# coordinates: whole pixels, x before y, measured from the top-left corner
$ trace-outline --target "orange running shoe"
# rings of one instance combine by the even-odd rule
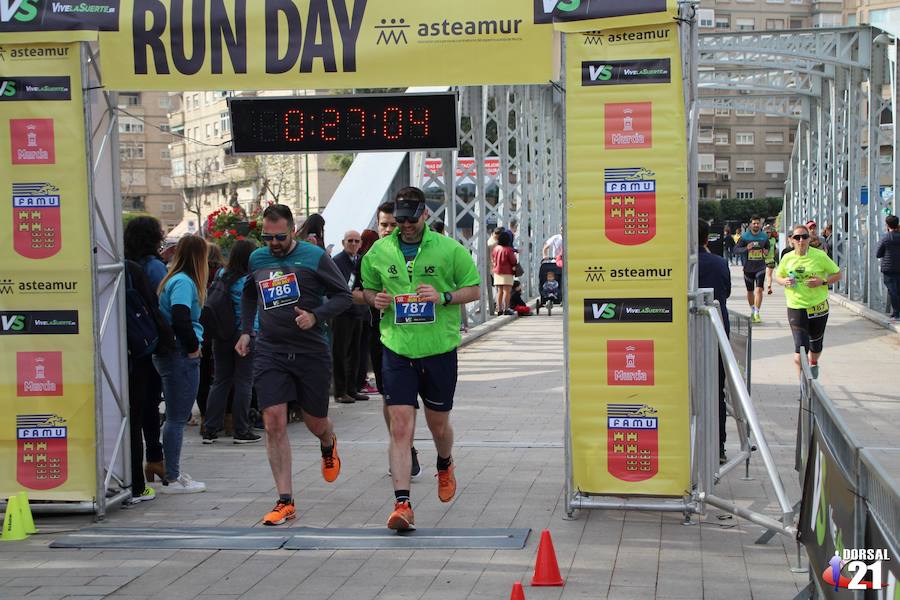
[[[280,525],[295,518],[296,514],[295,506],[293,501],[287,502],[279,499],[272,511],[265,515],[263,519],[263,525],[272,526]]]
[[[454,473],[455,466],[452,463],[447,470],[438,470],[435,476],[438,478],[438,497],[443,502],[450,502],[453,498],[455,494],[457,485]]]
[[[322,474],[325,481],[330,483],[335,481],[339,476],[341,468],[341,462],[337,450],[336,436],[333,436],[332,450],[329,456],[322,455]]]
[[[388,519],[387,526],[390,530],[403,531],[415,530],[414,519],[414,515],[412,509],[407,501],[395,502],[395,508]]]

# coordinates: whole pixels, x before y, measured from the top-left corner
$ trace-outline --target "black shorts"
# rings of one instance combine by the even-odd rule
[[[382,366],[382,374],[385,391],[385,405],[407,405],[419,408],[417,396],[421,396],[425,407],[435,411],[446,412],[452,409],[457,379],[457,354],[456,349],[446,353],[417,359],[411,359],[400,355],[384,347]]]
[[[754,291],[754,287],[758,287],[761,289],[764,287],[766,271],[763,270],[755,273],[744,273],[744,280],[747,291],[750,292]]]
[[[801,348],[806,348],[808,352],[822,353],[824,334],[829,313],[827,301],[814,309],[802,309],[788,308],[788,319],[791,327],[796,353],[801,353]]]
[[[258,405],[260,410],[281,404],[297,401],[303,411],[314,417],[323,418],[328,417],[329,394],[332,372],[332,361],[328,354],[317,355],[264,352],[257,350],[254,355],[254,385],[256,389]]]

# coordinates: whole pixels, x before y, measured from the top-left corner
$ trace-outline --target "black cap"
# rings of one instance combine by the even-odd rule
[[[423,213],[426,207],[425,201],[417,198],[403,197],[398,197],[395,201],[394,217],[411,217],[418,219]]]

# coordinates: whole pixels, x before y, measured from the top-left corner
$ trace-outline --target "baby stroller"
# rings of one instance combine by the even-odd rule
[[[563,283],[562,278],[562,270],[556,263],[555,259],[550,258],[543,259],[539,269],[538,288],[540,292],[540,296],[536,303],[536,314],[540,314],[540,309],[546,306],[548,316],[552,314],[552,309],[555,304],[560,304],[562,300]],[[560,284],[556,298],[545,293],[544,284],[547,280],[547,274],[552,271],[555,276],[555,280]]]

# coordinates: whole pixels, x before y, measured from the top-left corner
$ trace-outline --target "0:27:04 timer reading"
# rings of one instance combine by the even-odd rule
[[[302,142],[308,137],[319,138],[323,141],[354,140],[363,140],[369,137],[380,137],[390,141],[405,139],[427,139],[429,135],[431,115],[429,108],[407,109],[390,106],[378,111],[368,112],[362,108],[348,108],[344,110],[325,108],[320,112],[311,114],[299,109],[290,109],[282,113],[279,132],[282,142]]]

